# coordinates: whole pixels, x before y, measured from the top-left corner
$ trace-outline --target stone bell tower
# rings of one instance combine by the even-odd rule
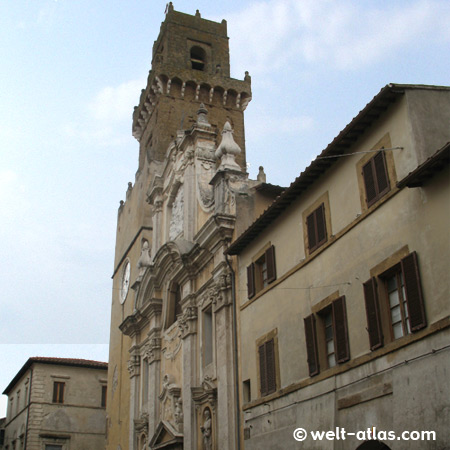
[[[234,450],[238,432],[233,344],[237,340],[233,337],[231,271],[223,252],[234,235],[236,216],[249,217],[249,187],[252,182],[247,180],[243,113],[251,98],[251,82],[247,72],[243,81],[230,78],[229,52],[226,20],[218,23],[203,19],[198,12],[193,16],[175,11],[170,2],[158,37],[153,46],[152,62],[146,86],[133,113],[132,134],[139,142],[139,163],[134,184],[130,182],[118,212],[112,298],[107,411],[107,450],[177,449],[192,450],[203,447],[218,450]]]
[[[175,11],[173,5],[169,3],[165,20],[162,24],[159,35],[153,46],[152,68],[149,74],[146,88],[142,90],[139,105],[134,109],[132,133],[140,141],[139,169],[144,167],[145,159],[159,161],[163,160],[170,142],[177,138],[177,130],[188,129],[195,122],[199,104],[203,103],[208,109],[208,118],[212,126],[221,130],[228,119],[234,131],[234,138],[242,150],[238,163],[245,171],[245,145],[243,112],[251,99],[251,82],[247,72],[243,81],[230,78],[229,50],[226,20],[218,23],[202,19],[199,12],[194,16]]]

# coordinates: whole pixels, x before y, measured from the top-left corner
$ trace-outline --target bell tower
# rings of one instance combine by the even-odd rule
[[[187,129],[195,123],[199,106],[202,102],[207,107],[210,124],[217,129],[222,129],[227,120],[231,123],[236,141],[242,150],[238,163],[245,172],[245,144],[243,112],[251,99],[251,80],[247,73],[243,81],[230,78],[229,50],[226,20],[218,23],[203,19],[198,11],[194,16],[175,11],[173,5],[169,3],[165,20],[162,24],[159,35],[153,46],[152,67],[149,74],[146,88],[142,90],[139,105],[134,109],[132,131],[134,136],[140,143],[139,166],[140,171],[144,167],[146,157],[148,161],[163,161],[168,146],[177,136],[177,130]]]

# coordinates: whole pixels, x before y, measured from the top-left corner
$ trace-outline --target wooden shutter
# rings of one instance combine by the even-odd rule
[[[247,277],[248,297],[249,299],[253,297],[255,294],[255,267],[254,262],[247,267]]]
[[[379,197],[389,190],[389,182],[384,151],[381,151],[373,157],[376,176],[378,196]]]
[[[53,387],[53,403],[56,403],[58,400],[58,383],[56,382],[54,382]]]
[[[275,253],[275,249],[273,245],[267,249],[265,253],[266,262],[267,270],[267,282],[269,283],[273,282],[276,278],[276,274]]]
[[[416,252],[414,252],[402,259],[401,264],[404,280],[404,281],[411,331],[417,331],[427,326],[421,284],[418,267],[417,256]]]
[[[319,245],[327,240],[326,226],[325,217],[325,210],[323,202],[315,212],[316,218],[317,240],[317,245]]]
[[[307,217],[307,226],[308,242],[309,250],[311,251],[316,247],[317,243],[315,229],[315,227],[314,212]]]
[[[304,319],[305,335],[306,340],[307,358],[309,368],[309,372],[310,376],[318,375],[319,371],[319,364],[317,346],[316,328],[315,323],[315,318],[313,314]]]
[[[375,350],[383,345],[383,338],[379,305],[376,282],[375,278],[371,278],[363,284],[365,300],[367,321],[370,345],[371,350]]]
[[[362,170],[364,181],[366,193],[366,200],[368,207],[376,200],[377,196],[377,192],[375,182],[375,178],[373,172],[372,163],[372,159],[363,166]]]
[[[333,301],[332,306],[333,327],[336,358],[336,362],[341,363],[349,360],[350,358],[348,335],[347,320],[346,314],[345,295]]]
[[[273,338],[265,343],[266,351],[266,363],[267,385],[267,395],[276,391],[276,376],[275,355],[274,340]]]
[[[260,378],[260,386],[261,396],[267,395],[276,391],[276,378],[275,355],[274,340],[273,338],[258,347],[259,356]]]
[[[261,396],[262,396],[266,395],[267,391],[267,377],[265,352],[265,344],[261,344],[258,349],[259,353],[259,357],[260,377],[260,388]]]

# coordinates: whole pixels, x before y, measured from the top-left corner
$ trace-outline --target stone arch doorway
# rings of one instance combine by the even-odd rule
[[[364,443],[359,446],[358,446],[356,450],[392,450],[387,445],[379,441],[373,440],[365,442]]]

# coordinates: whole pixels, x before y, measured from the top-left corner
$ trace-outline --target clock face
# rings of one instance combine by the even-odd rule
[[[131,266],[129,261],[127,261],[123,271],[122,278],[121,286],[121,290],[120,295],[121,303],[122,305],[125,301],[128,293],[130,281],[130,276]]]

